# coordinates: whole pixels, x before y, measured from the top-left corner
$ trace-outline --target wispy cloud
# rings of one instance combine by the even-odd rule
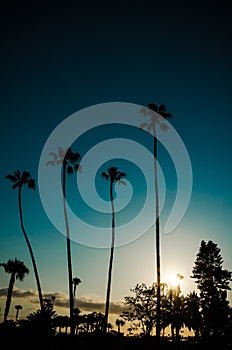
[[[23,290],[14,288],[12,296],[15,298],[19,298],[26,299],[36,298],[37,297],[37,293],[35,291],[31,290]],[[6,288],[2,288],[4,289],[0,289],[0,297],[1,299],[6,297],[7,295],[8,289]]]
[[[92,311],[100,312],[104,312],[105,306],[104,301],[95,300],[92,298],[87,298],[83,297],[81,298],[77,298],[76,302],[76,306],[83,312],[94,312]],[[34,304],[39,304],[38,295],[36,291],[19,289],[15,288],[13,292],[13,298],[18,298],[26,300]],[[64,308],[69,308],[69,302],[68,297],[65,293],[59,292],[48,292],[43,294],[43,298],[49,298],[53,296],[55,297],[55,307]],[[123,303],[119,302],[110,302],[110,314],[120,314],[124,309]],[[3,288],[5,289],[0,289],[0,299],[4,299],[7,295],[7,288]]]
[[[105,308],[105,304],[106,303],[97,301],[90,299],[85,298],[84,298],[77,299],[77,303],[76,301],[77,306],[80,310],[91,311],[104,312]],[[119,314],[124,310],[124,306],[122,303],[118,302],[111,302],[110,305],[110,313],[113,314]]]

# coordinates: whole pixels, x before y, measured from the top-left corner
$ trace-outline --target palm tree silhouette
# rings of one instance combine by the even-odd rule
[[[43,299],[41,286],[39,276],[33,251],[28,237],[24,226],[23,214],[22,205],[22,188],[24,185],[28,187],[28,189],[32,189],[34,190],[36,186],[35,184],[35,180],[32,178],[30,173],[26,171],[23,171],[22,174],[19,170],[15,170],[14,174],[7,174],[5,178],[9,179],[13,184],[11,189],[15,189],[18,188],[18,204],[20,219],[20,223],[21,227],[26,243],[28,247],[31,258],[35,276],[36,281],[41,311],[44,311]]]
[[[14,285],[16,279],[22,282],[25,276],[25,275],[29,273],[29,269],[25,266],[23,262],[17,259],[13,260],[9,259],[6,263],[1,263],[0,266],[4,267],[5,272],[11,275],[10,277],[8,290],[5,308],[4,315],[4,321],[2,322],[6,322],[9,313],[12,296],[13,289]]]
[[[73,291],[74,301],[74,305],[75,307],[76,292],[76,288],[81,282],[81,280],[77,277],[73,278],[73,282],[72,280],[73,286]]]
[[[121,319],[119,319],[117,318],[115,322],[116,325],[118,329],[118,334],[120,334],[120,330],[121,326],[123,326],[125,323],[125,321]]]
[[[166,131],[168,127],[164,122],[165,118],[166,119],[172,118],[172,115],[166,111],[166,106],[162,104],[159,106],[154,103],[149,103],[147,107],[142,109],[141,112],[146,116],[148,115],[150,118],[150,122],[145,122],[140,125],[140,129],[146,129],[153,134],[153,144],[154,166],[155,190],[155,202],[156,224],[156,257],[157,279],[157,313],[156,332],[157,346],[159,349],[160,343],[160,333],[161,327],[160,323],[161,321],[160,317],[161,299],[161,292],[160,294],[161,289],[160,268],[160,231],[159,208],[159,198],[158,183],[157,160],[157,134],[156,129],[158,126],[161,130]],[[153,113],[153,111],[159,114],[159,116]],[[151,112],[148,111],[151,110]]]
[[[79,163],[81,158],[79,153],[75,153],[69,148],[65,150],[58,146],[58,154],[52,152],[48,153],[53,157],[52,161],[47,162],[47,165],[51,165],[53,166],[57,165],[62,164],[62,179],[63,199],[63,203],[65,223],[66,232],[67,250],[68,275],[69,291],[70,316],[70,333],[74,335],[74,320],[73,315],[74,303],[73,292],[72,283],[73,285],[72,269],[71,248],[70,235],[68,219],[66,203],[66,174],[72,174],[76,171],[81,171],[81,167]]]
[[[114,204],[113,191],[113,187],[114,183],[118,182],[119,183],[125,184],[125,182],[121,179],[126,176],[126,172],[120,172],[117,167],[111,167],[107,169],[107,173],[105,172],[102,173],[101,176],[107,180],[110,179],[110,196],[112,212],[112,235],[111,248],[109,265],[108,274],[108,281],[106,299],[105,313],[104,322],[104,328],[103,326],[105,333],[107,330],[108,319],[109,309],[110,298],[111,282],[112,274],[113,258],[114,254],[115,232],[115,217]]]
[[[22,310],[22,306],[18,304],[19,305],[15,305],[16,312],[15,321],[19,320],[18,319],[19,314],[19,310]]]

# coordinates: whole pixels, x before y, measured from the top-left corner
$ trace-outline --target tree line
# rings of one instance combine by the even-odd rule
[[[199,343],[207,343],[220,341],[220,343],[232,341],[232,309],[227,298],[227,291],[231,289],[229,285],[232,279],[232,272],[223,268],[223,260],[218,245],[211,240],[207,242],[202,239],[194,264],[191,277],[195,280],[198,289],[184,296],[181,291],[180,280],[184,277],[178,274],[179,282],[177,286],[170,286],[166,283],[161,283],[160,323],[163,336],[167,335],[167,329],[170,329],[172,342],[177,345],[180,341],[180,332],[184,327],[194,332],[194,342]],[[147,337],[152,335],[157,323],[157,282],[149,286],[143,283],[137,283],[135,287],[131,289],[132,295],[124,297],[124,310],[117,318],[115,322],[117,331],[113,330],[113,325],[108,322],[105,329],[105,314],[93,311],[92,313],[85,314],[77,307],[73,309],[73,320],[74,334],[99,334],[109,332],[113,335],[122,335],[121,328],[126,323],[130,325],[127,329],[128,335],[133,336]],[[17,304],[15,321],[7,320],[0,325],[0,332],[12,332],[17,335],[32,334],[36,336],[47,335],[54,335],[58,331],[68,335],[71,324],[70,317],[57,315],[55,309],[55,297],[43,298],[43,311],[39,310],[30,314],[24,319],[18,319],[18,312],[21,308]],[[8,292],[4,316],[9,310],[12,290],[15,279],[22,280],[29,271],[27,267],[20,261],[16,259],[0,264],[10,276]],[[72,281],[74,296],[76,287],[81,281],[77,279]]]
[[[219,247],[211,239],[207,242],[202,240],[192,271],[191,277],[195,280],[198,292],[192,291],[186,296],[181,293],[180,281],[176,287],[170,286],[165,283],[161,283],[161,328],[164,332],[170,326],[172,342],[177,343],[180,341],[180,332],[181,328],[185,327],[194,332],[194,337],[196,342],[214,340],[231,340],[232,330],[232,309],[227,298],[227,291],[231,289],[229,285],[232,279],[232,272],[222,268],[223,262]],[[157,315],[156,311],[157,303],[157,285],[155,284],[149,287],[142,283],[137,285],[131,290],[135,296],[125,296],[126,309],[121,316],[126,320],[131,322],[131,328],[135,331],[142,328],[142,334],[149,336],[156,324],[157,320]],[[179,281],[184,277],[178,274]]]

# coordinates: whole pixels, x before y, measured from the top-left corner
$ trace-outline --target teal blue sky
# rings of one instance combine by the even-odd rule
[[[61,122],[72,114],[87,107],[102,103],[115,102],[125,102],[143,105],[153,102],[166,105],[173,116],[171,123],[182,139],[189,154],[193,172],[193,187],[191,200],[185,215],[175,231],[168,235],[162,232],[176,195],[176,177],[172,162],[163,148],[159,147],[159,159],[166,181],[166,196],[164,208],[161,215],[161,278],[166,281],[171,273],[180,273],[185,276],[182,287],[185,294],[196,288],[190,277],[192,267],[202,239],[215,241],[221,249],[225,269],[232,270],[231,246],[232,204],[231,178],[232,172],[230,144],[231,138],[231,80],[232,76],[231,65],[232,58],[231,39],[231,2],[224,0],[218,2],[166,1],[100,2],[81,1],[77,3],[65,2],[54,5],[36,5],[22,2],[14,7],[1,3],[1,29],[0,84],[1,146],[0,189],[1,213],[0,262],[16,257],[24,261],[31,271],[22,283],[16,282],[15,286],[22,291],[36,289],[30,258],[19,225],[16,191],[12,191],[5,175],[17,169],[30,171],[37,183],[39,161],[44,146],[50,134]],[[35,253],[43,289],[47,293],[61,293],[60,300],[68,292],[65,237],[52,225],[43,208],[37,187],[36,191],[23,191],[23,202],[26,227]],[[119,303],[139,281],[151,284],[155,279],[155,261],[154,234],[152,229],[134,242],[116,249],[113,274],[112,300]],[[73,270],[82,280],[78,290],[79,297],[86,301],[83,311],[93,309],[96,303],[104,301],[109,254],[109,250],[92,248],[72,243]],[[127,128],[113,128],[109,126],[84,134],[75,143],[76,150],[83,155],[97,143],[118,136],[136,140],[152,151],[152,139],[148,134]],[[146,193],[145,177],[136,166],[124,160],[113,160],[112,165],[116,164],[126,172],[134,187],[134,194],[126,216],[122,212],[118,218],[123,221],[136,214],[142,206]],[[72,190],[76,180],[69,177],[70,204],[82,217],[101,226],[108,225],[111,215],[95,216],[81,201],[77,193],[76,198]],[[99,175],[111,162],[100,166],[96,186],[101,197],[106,200],[108,195],[108,183]],[[26,301],[24,309],[25,314],[39,306],[31,298]],[[8,276],[0,269],[0,288],[7,288]],[[4,307],[5,298],[4,294],[0,299],[1,313]],[[65,305],[61,303],[58,312],[66,312]],[[23,303],[23,299],[15,299],[15,303]],[[89,177],[83,170],[81,176]]]

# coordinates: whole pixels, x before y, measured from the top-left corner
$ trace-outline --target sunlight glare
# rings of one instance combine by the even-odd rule
[[[179,287],[177,286],[181,283],[180,282],[183,278],[183,276],[179,274],[171,273],[170,273],[168,277],[167,282],[170,287],[176,287],[174,288]]]

